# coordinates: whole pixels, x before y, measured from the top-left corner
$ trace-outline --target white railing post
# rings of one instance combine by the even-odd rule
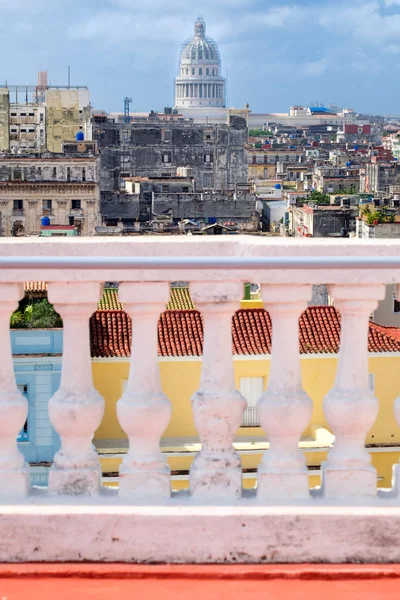
[[[398,497],[400,496],[400,460],[398,463],[393,465],[393,470],[392,485],[395,492]],[[394,403],[394,411],[397,423],[400,425],[400,396],[398,396]],[[400,284],[397,284],[396,289],[396,300],[400,302]]]
[[[169,497],[171,493],[170,470],[165,457],[160,450],[160,437],[167,427],[172,413],[171,404],[161,388],[158,358],[158,320],[168,301],[170,291],[168,282],[156,282],[152,283],[121,283],[118,295],[132,321],[132,341],[130,370],[127,388],[117,404],[117,412],[120,425],[129,437],[129,450],[120,466],[119,493],[121,497],[129,499],[139,499],[143,497],[156,500]]]
[[[13,366],[12,353],[10,337],[10,318],[12,313],[18,306],[18,302],[23,296],[23,284],[0,283],[0,335],[1,341],[0,350],[0,475],[2,483],[0,487],[0,498],[11,497],[22,497],[28,494],[29,488],[29,468],[17,446],[17,435],[24,425],[28,415],[28,403],[26,399],[19,391],[16,384]]]
[[[191,294],[196,305],[203,315],[204,321],[204,335],[203,358],[200,386],[192,398],[194,418],[202,446],[201,450],[194,460],[190,470],[190,493],[197,497],[226,499],[240,497],[242,492],[242,471],[240,458],[234,450],[232,445],[235,433],[240,426],[246,402],[235,386],[232,356],[232,319],[234,311],[238,308],[243,288],[242,283],[212,282],[196,282],[191,285]]]
[[[90,351],[89,320],[92,313],[96,310],[102,287],[99,283],[49,283],[48,299],[63,318],[63,347],[62,370],[60,387],[49,402],[49,417],[61,440],[61,447],[55,456],[53,465],[49,473],[49,489],[50,493],[75,495],[84,494],[94,494],[99,491],[101,482],[101,471],[97,453],[92,443],[94,432],[100,425],[104,410],[104,399],[93,387]]]
[[[311,285],[269,285],[263,284],[262,289],[265,308],[269,311],[272,322],[272,344],[271,363],[267,389],[257,403],[257,410],[261,424],[267,435],[270,447],[264,454],[258,470],[257,496],[262,499],[297,500],[305,499],[309,496],[308,475],[305,457],[299,448],[299,437],[310,422],[312,411],[312,402],[302,387],[299,348],[299,318],[311,296]]]
[[[341,337],[337,371],[334,386],[324,399],[324,410],[327,421],[335,437],[334,447],[328,453],[327,461],[322,464],[322,488],[326,498],[337,498],[355,496],[376,495],[377,477],[375,468],[371,464],[371,458],[365,447],[365,438],[378,413],[378,400],[368,386],[368,327],[370,313],[376,309],[379,300],[383,300],[385,293],[385,285],[330,285],[328,289],[335,302],[335,306],[341,314]]]

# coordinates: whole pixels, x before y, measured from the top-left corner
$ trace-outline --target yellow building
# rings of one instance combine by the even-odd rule
[[[172,403],[172,419],[162,438],[161,447],[167,455],[171,469],[174,490],[187,487],[190,464],[200,447],[193,419],[190,398],[199,386],[203,332],[201,315],[193,306],[188,290],[184,288],[172,291],[170,302],[160,320],[159,338],[160,370],[162,387]],[[102,423],[95,435],[95,444],[100,454],[105,483],[116,485],[119,465],[128,445],[127,439],[119,424],[116,414],[116,404],[123,392],[129,375],[129,351],[131,340],[130,321],[118,299],[115,291],[110,290],[105,293],[98,310],[91,319],[91,336],[94,385],[105,398],[106,408]],[[271,321],[260,301],[243,301],[241,309],[234,315],[232,327],[234,371],[237,385],[248,402],[242,425],[237,432],[234,444],[242,459],[245,487],[254,487],[255,473],[263,452],[269,448],[264,433],[257,420],[255,403],[267,384],[270,362],[271,340]],[[306,456],[311,487],[320,484],[320,466],[333,442],[333,437],[324,418],[323,399],[334,383],[340,334],[340,317],[333,306],[309,307],[299,320],[299,338],[303,386],[315,404],[312,419],[299,444]],[[381,487],[390,487],[392,466],[400,458],[400,429],[394,417],[393,404],[400,388],[400,330],[384,327],[371,323],[369,339],[369,383],[379,399],[379,415],[366,440]]]

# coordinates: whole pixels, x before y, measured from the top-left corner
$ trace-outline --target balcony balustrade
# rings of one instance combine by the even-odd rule
[[[246,236],[197,238],[193,237],[71,240],[0,240],[0,331],[0,561],[253,562],[400,562],[400,512],[399,465],[395,466],[392,489],[377,489],[377,475],[365,446],[365,438],[377,414],[377,400],[368,385],[368,319],[385,293],[385,284],[400,283],[400,245],[397,241],[323,240],[264,239]],[[62,442],[50,471],[48,489],[30,488],[29,469],[17,447],[17,436],[27,419],[27,400],[18,390],[14,377],[9,331],[10,316],[23,295],[23,281],[47,281],[49,298],[64,320],[63,365],[60,387],[48,404],[49,417]],[[200,386],[192,399],[194,419],[202,446],[191,467],[189,491],[171,492],[170,470],[160,449],[160,439],[171,417],[171,404],[161,389],[157,355],[157,323],[168,299],[170,281],[190,281],[192,296],[204,319],[204,347]],[[131,370],[128,385],[116,408],[119,422],[129,439],[129,450],[121,464],[119,489],[102,488],[98,457],[91,440],[103,417],[104,400],[93,387],[90,362],[89,317],[95,309],[104,281],[120,281],[120,299],[132,320]],[[235,386],[232,363],[231,318],[239,306],[245,281],[258,281],[273,324],[272,355],[268,386],[257,404],[258,417],[270,443],[258,468],[258,484],[255,490],[243,490],[240,458],[231,445],[247,404]],[[322,486],[309,490],[306,465],[299,447],[299,437],[311,418],[312,402],[301,386],[297,320],[311,298],[312,284],[327,284],[342,318],[341,342],[335,386],[324,400],[324,411],[335,441],[322,468]],[[400,399],[396,400],[393,416],[400,424]]]

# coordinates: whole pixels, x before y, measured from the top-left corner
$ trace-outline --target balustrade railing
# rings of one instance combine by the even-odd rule
[[[220,239],[162,239],[18,240],[0,242],[0,483],[0,533],[4,516],[19,513],[17,505],[65,507],[81,502],[83,514],[90,515],[90,506],[97,506],[95,523],[104,504],[104,523],[108,509],[135,511],[137,535],[144,535],[143,507],[176,506],[186,517],[208,505],[231,507],[249,517],[249,508],[288,506],[285,518],[323,507],[351,504],[393,508],[400,505],[397,465],[392,490],[377,491],[377,475],[365,446],[366,435],[377,415],[377,400],[368,384],[368,318],[384,297],[385,284],[400,282],[400,244],[394,241],[368,243],[356,240],[315,241],[273,240],[237,236]],[[49,299],[63,318],[64,340],[61,386],[49,403],[49,417],[62,442],[50,472],[48,490],[38,492],[29,487],[29,469],[17,447],[17,436],[27,419],[27,402],[15,383],[9,335],[9,318],[23,294],[23,281],[48,281]],[[192,399],[194,420],[202,446],[191,467],[189,492],[171,492],[170,470],[160,449],[160,439],[171,418],[171,404],[161,389],[157,355],[157,322],[169,296],[169,282],[177,280],[189,281],[194,302],[204,317],[204,343],[200,386]],[[129,449],[121,464],[118,491],[102,489],[99,461],[91,440],[102,419],[105,401],[93,387],[90,362],[89,319],[101,294],[103,281],[120,281],[119,297],[132,320],[132,351],[128,385],[117,405],[118,420],[129,439]],[[325,416],[336,439],[322,468],[322,484],[317,493],[309,489],[306,462],[299,448],[299,438],[310,421],[313,403],[302,388],[298,342],[298,319],[310,299],[312,284],[326,283],[343,320],[335,385],[324,400]],[[234,434],[241,424],[246,403],[234,383],[232,356],[231,319],[241,300],[244,281],[261,282],[262,297],[273,324],[272,352],[268,386],[258,401],[257,414],[270,444],[258,468],[257,489],[243,492],[240,456],[233,449]],[[110,555],[123,560],[163,559],[169,552],[149,550],[130,559],[124,550]],[[102,550],[69,553],[65,546],[57,559],[94,558],[108,560]],[[172,555],[172,560],[190,560],[208,560],[201,549],[196,556],[194,549]],[[262,521],[246,534],[256,538],[258,528],[267,526]],[[50,546],[36,558],[50,561]],[[400,425],[399,400],[393,408]],[[227,547],[211,556],[220,560]],[[171,517],[172,538],[176,521]],[[216,527],[215,536],[226,535]],[[232,531],[241,524],[233,520]]]

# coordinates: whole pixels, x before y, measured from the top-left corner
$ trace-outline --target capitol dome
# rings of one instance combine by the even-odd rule
[[[178,76],[175,80],[175,108],[225,107],[225,80],[221,74],[221,61],[218,47],[214,40],[206,36],[206,24],[200,16],[196,21],[194,27],[194,35],[183,44],[180,55],[180,71]]]

